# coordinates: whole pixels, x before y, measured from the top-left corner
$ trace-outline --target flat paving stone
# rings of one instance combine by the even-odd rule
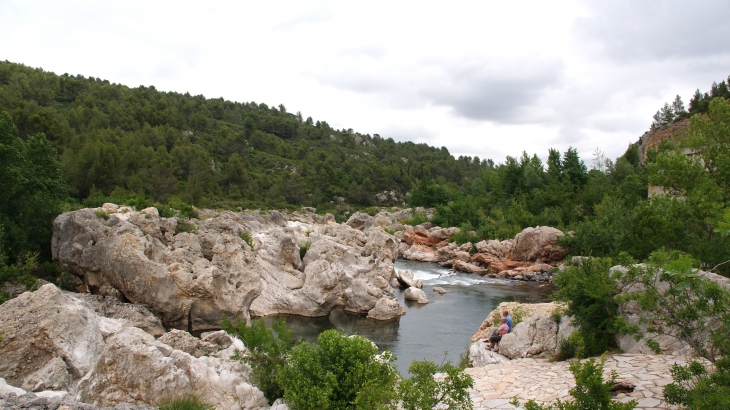
[[[475,379],[474,387],[470,392],[475,410],[509,409],[515,408],[508,403],[515,396],[522,402],[532,399],[543,404],[554,402],[558,398],[565,400],[571,399],[568,391],[575,386],[574,378],[568,369],[570,362],[551,362],[539,359],[516,359],[505,363],[491,364],[481,368],[470,368],[465,371]],[[663,399],[663,387],[671,382],[670,369],[673,364],[685,365],[692,359],[684,356],[663,355],[618,354],[606,357],[604,368],[604,378],[608,378],[613,370],[618,374],[617,380],[631,383],[636,386],[633,392],[623,394],[616,399],[622,402],[637,400],[637,409],[677,409],[678,407],[668,405]]]

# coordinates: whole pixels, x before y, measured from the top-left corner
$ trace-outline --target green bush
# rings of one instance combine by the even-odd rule
[[[567,267],[564,271],[558,273],[555,278],[555,283],[559,288],[552,296],[555,300],[567,303],[566,314],[572,316],[584,343],[584,354],[588,356],[600,355],[609,349],[616,347],[615,335],[619,332],[628,333],[635,331],[618,313],[618,303],[614,297],[619,293],[615,275],[608,272],[613,264],[612,258],[586,258],[579,265]]]
[[[474,231],[473,226],[469,223],[465,223],[460,226],[460,230],[449,238],[449,242],[454,242],[459,245],[466,243],[470,243],[475,244],[481,240],[472,232]]]
[[[425,213],[423,212],[414,212],[412,217],[404,221],[404,224],[407,225],[415,226],[429,221]]]
[[[36,277],[32,275],[38,266],[38,253],[25,252],[19,257],[14,264],[10,265],[6,264],[4,256],[0,253],[0,285],[8,282],[23,285],[27,290],[31,290],[34,285],[37,281]],[[0,293],[0,305],[9,299],[8,295]]]
[[[635,300],[644,312],[640,322],[647,325],[648,332],[673,336],[689,344],[698,356],[705,358],[715,366],[713,370],[696,361],[686,366],[673,365],[671,372],[674,382],[665,387],[664,395],[668,403],[681,405],[694,409],[717,410],[730,408],[730,347],[727,342],[730,337],[730,292],[715,282],[697,273],[698,262],[689,255],[679,252],[656,251],[645,264],[630,265],[622,280],[633,287],[644,291],[619,295],[619,301]],[[658,351],[658,342],[647,339],[646,344]]]
[[[183,220],[178,220],[175,231],[178,233],[184,232],[189,233],[196,233],[199,231],[198,230],[197,226],[187,221]]]
[[[196,395],[186,395],[181,397],[161,403],[159,407],[161,410],[214,410],[215,407],[204,402]]]
[[[580,332],[575,331],[567,338],[561,338],[558,340],[557,353],[553,360],[558,361],[562,361],[577,357],[579,358],[584,357],[585,348],[585,344]]]
[[[314,409],[345,409],[354,407],[372,409],[392,408],[392,404],[396,398],[395,385],[399,375],[392,362],[394,358],[388,351],[379,356],[376,346],[366,338],[359,336],[349,336],[332,329],[323,332],[319,335],[317,344],[303,343],[293,349],[289,355],[286,365],[279,368],[278,376],[284,391],[284,399],[291,410]]]
[[[186,203],[176,198],[172,198],[168,201],[168,205],[173,208],[179,210],[180,216],[188,218],[198,218],[198,212],[193,206]]]
[[[277,371],[285,365],[285,358],[292,346],[292,334],[286,327],[285,319],[281,318],[273,323],[271,328],[267,327],[263,319],[254,320],[251,326],[240,320],[235,325],[225,317],[221,324],[222,329],[231,335],[242,340],[249,350],[248,354],[242,355],[238,351],[234,357],[250,365],[252,369],[251,382],[262,391],[270,403],[284,395],[282,383]]]
[[[552,405],[538,405],[534,400],[530,400],[524,404],[524,409],[529,410],[630,410],[636,408],[637,402],[633,400],[627,403],[620,403],[612,399],[611,391],[617,376],[615,372],[611,373],[610,379],[604,382],[603,377],[604,361],[596,363],[595,359],[591,358],[584,363],[574,362],[570,364],[569,369],[575,378],[576,386],[568,392],[575,400],[568,402],[564,402],[559,399]],[[520,405],[516,397],[512,401],[513,405],[519,408]]]
[[[447,363],[438,366],[430,361],[413,361],[408,370],[412,377],[402,381],[398,387],[398,392],[401,399],[402,408],[406,410],[429,410],[435,408],[460,409],[474,409],[468,390],[473,387],[474,381],[469,375],[465,374],[461,368]],[[435,377],[438,372],[444,376]]]
[[[301,260],[302,259],[304,259],[304,257],[311,246],[311,242],[309,241],[307,241],[299,247],[299,252]]]
[[[157,205],[156,208],[160,217],[167,218],[174,217],[175,215],[175,210],[172,208],[168,206],[164,205]]]
[[[715,372],[709,372],[703,364],[695,361],[686,366],[673,365],[671,371],[674,382],[666,386],[664,390],[664,396],[669,404],[682,405],[692,409],[715,410],[723,410],[730,409],[730,357],[715,361]]]
[[[250,232],[246,231],[240,231],[239,233],[239,237],[247,244],[248,244],[251,249],[252,251],[254,247],[254,242]]]

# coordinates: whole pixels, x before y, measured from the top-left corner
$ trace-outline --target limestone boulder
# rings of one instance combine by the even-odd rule
[[[546,358],[554,357],[558,351],[558,342],[561,337],[567,338],[576,328],[572,325],[572,321],[567,317],[561,317],[559,323],[551,316],[543,316],[536,314],[515,326],[512,332],[503,336],[499,344],[499,352],[503,355],[512,359],[517,358],[529,358],[533,357]]]
[[[557,246],[558,238],[564,236],[563,232],[555,228],[543,226],[539,226],[535,228],[528,227],[514,237],[512,249],[509,253],[508,258],[515,261],[528,261],[533,262],[539,260],[544,262],[561,261],[565,254],[565,250]]]
[[[39,397],[67,397],[70,392],[74,399],[98,406],[112,406],[130,403],[137,405],[154,405],[166,399],[177,397],[183,392],[199,394],[202,399],[221,409],[255,409],[266,404],[262,393],[247,382],[251,370],[240,361],[229,360],[235,349],[244,350],[243,344],[235,339],[226,351],[211,342],[191,342],[192,336],[176,331],[157,340],[144,330],[131,326],[131,322],[124,319],[113,319],[100,316],[86,300],[48,284],[33,292],[27,292],[0,306],[0,333],[4,337],[0,347],[0,374],[10,385],[37,392]],[[199,351],[204,346],[216,350],[215,356],[196,357],[162,342],[166,340],[175,345]]]
[[[428,246],[419,244],[414,244],[401,254],[406,259],[415,261],[428,262],[438,262],[440,259],[433,247]]]
[[[497,352],[487,350],[488,343],[478,339],[476,342],[472,343],[469,349],[469,362],[470,366],[475,368],[482,367],[492,364],[497,364],[507,362],[511,360]]]
[[[459,272],[474,273],[484,275],[491,272],[490,269],[484,268],[480,266],[473,264],[460,260],[456,260],[453,262],[452,269],[455,271]]]
[[[423,283],[422,279],[415,279],[412,270],[401,270],[396,272],[396,279],[401,287],[404,288],[414,287],[415,288],[422,288]]]
[[[441,287],[433,287],[432,290],[437,293],[441,295],[448,293],[449,292],[445,289]]]
[[[368,312],[367,317],[372,319],[381,320],[389,320],[397,318],[406,314],[405,308],[399,304],[397,300],[390,298],[382,298],[377,301],[375,307]]]
[[[115,319],[122,319],[128,322],[134,327],[138,327],[156,337],[158,337],[166,333],[161,321],[148,310],[142,306],[129,303],[123,303],[117,297],[111,296],[94,295],[87,293],[78,293],[73,296],[84,301],[99,315],[105,317]]]
[[[154,211],[139,212],[119,207],[116,212],[103,217],[99,217],[100,209],[85,209],[61,214],[54,220],[52,246],[53,256],[63,268],[83,278],[93,293],[111,295],[144,307],[160,318],[164,326],[196,330],[215,328],[219,326],[221,316],[249,318],[249,303],[260,293],[261,283],[258,264],[252,252],[239,235],[244,229],[234,221],[220,217],[204,221],[181,221],[176,218],[160,218]]]
[[[179,396],[181,391],[198,394],[203,401],[213,404],[218,408],[235,409],[251,409],[266,405],[266,400],[260,391],[247,383],[248,368],[240,362],[210,357],[196,358],[182,351],[173,349],[169,346],[156,340],[150,335],[136,328],[127,328],[109,337],[102,353],[93,370],[79,382],[77,395],[82,401],[98,405],[111,406],[121,403],[146,404],[156,404],[162,401]]]
[[[54,286],[49,284],[34,292],[27,292],[0,305],[0,334],[4,340],[0,344],[0,374],[9,384],[19,387],[23,385],[34,388],[40,383],[45,384],[45,373],[57,374],[57,365],[50,363],[57,358],[62,359],[66,372],[70,375],[57,378],[73,377],[78,378],[88,373],[93,367],[103,351],[105,334],[113,333],[124,325],[124,321],[99,317],[82,301],[64,293]],[[48,366],[47,371],[40,371]]]
[[[347,311],[366,315],[382,297],[393,298],[390,282],[395,276],[393,265],[398,255],[398,245],[394,237],[378,227],[373,227],[366,232],[359,231],[347,225],[331,224],[324,227],[313,227],[306,237],[299,237],[296,232],[290,231],[294,241],[310,241],[310,246],[302,261],[303,271],[282,269],[280,261],[276,258],[266,258],[260,262],[263,285],[261,295],[251,303],[251,312],[257,316],[283,313],[314,317],[327,315],[336,306],[343,306]],[[266,237],[276,236],[272,231],[258,234],[265,245]]]
[[[156,340],[160,342],[166,344],[174,349],[183,351],[197,358],[215,353],[219,351],[221,347],[217,344],[212,343],[195,337],[189,333],[181,330],[174,329],[167,333],[166,333]]]
[[[403,241],[410,245],[423,245],[428,247],[432,247],[447,240],[454,234],[459,232],[459,228],[451,227],[453,228],[430,227],[430,224],[422,224],[414,227],[406,225],[401,235],[402,235]]]
[[[429,301],[426,294],[423,290],[412,287],[409,288],[404,291],[404,296],[406,300],[411,300],[415,301],[420,304],[427,304]]]
[[[374,217],[366,213],[358,211],[352,214],[346,222],[347,225],[353,228],[361,231],[365,231],[369,229],[373,224]]]
[[[483,254],[490,255],[494,257],[499,259],[504,258],[510,253],[512,249],[513,241],[511,240],[497,241],[499,240],[491,240],[487,241],[482,241],[476,244],[477,249],[478,253]]]

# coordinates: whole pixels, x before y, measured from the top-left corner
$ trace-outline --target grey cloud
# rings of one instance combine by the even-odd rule
[[[414,69],[405,68],[397,73],[379,73],[359,71],[355,68],[351,71],[322,74],[318,76],[320,82],[339,88],[357,92],[378,93],[391,105],[409,108],[422,106],[427,103],[439,106],[450,107],[457,116],[475,120],[488,120],[498,123],[507,123],[544,122],[530,108],[539,100],[545,90],[560,85],[563,68],[561,63],[553,61],[536,61],[532,60],[506,63],[468,62],[427,62]]]
[[[563,126],[558,131],[558,135],[550,141],[551,143],[555,143],[561,146],[575,145],[576,144],[587,139],[587,135],[582,129],[569,126]]]
[[[584,35],[597,41],[610,57],[621,62],[640,61],[648,59],[661,60],[724,55],[730,54],[730,25],[726,22],[730,14],[730,2],[723,0],[697,0],[649,1],[619,0],[615,1],[589,0],[589,4],[594,16],[578,20],[575,27],[579,35]]]
[[[528,122],[537,118],[526,111],[539,99],[543,91],[560,83],[562,65],[556,62],[526,61],[507,65],[477,65],[469,67],[459,67],[446,71],[444,81],[425,91],[425,95],[432,100],[434,104],[449,106],[460,116],[476,120],[489,120],[499,123]]]

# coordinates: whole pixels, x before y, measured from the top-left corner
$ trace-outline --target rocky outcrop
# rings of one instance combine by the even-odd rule
[[[492,318],[495,316],[500,317],[503,311],[508,311],[515,321],[515,319],[528,318],[537,315],[541,317],[550,316],[557,309],[565,309],[564,305],[557,303],[530,303],[508,302],[502,302],[491,312],[487,316],[480,326],[477,332],[471,337],[471,341],[475,342],[480,339],[484,339],[489,336],[491,328],[498,326],[499,322]]]
[[[426,262],[437,262],[458,272],[473,273],[491,277],[530,281],[551,282],[554,276],[553,267],[564,257],[565,251],[558,246],[558,240],[563,234],[560,230],[549,227],[526,228],[511,240],[499,241],[495,240],[483,241],[475,244],[467,243],[460,245],[448,242],[449,238],[459,230],[455,228],[439,228],[427,223],[413,227],[405,226],[402,231],[396,232],[395,237],[401,241],[398,249],[401,257],[410,260]]]
[[[534,357],[553,358],[558,352],[558,343],[560,339],[567,339],[576,329],[572,324],[572,320],[568,317],[563,317],[557,322],[552,315],[543,316],[536,314],[514,326],[513,331],[503,336],[499,344],[499,352],[503,355],[510,358],[527,358]]]
[[[182,221],[177,218],[160,218],[155,207],[138,212],[125,207],[114,209],[114,205],[108,204],[102,210],[84,209],[62,214],[54,220],[52,247],[53,257],[59,261],[62,267],[83,278],[94,293],[115,296],[147,308],[159,317],[165,326],[192,330],[217,328],[222,316],[249,318],[248,305],[259,295],[261,288],[258,263],[253,253],[239,235],[243,228],[226,220]]]
[[[687,118],[679,121],[659,126],[644,133],[640,139],[640,144],[638,148],[639,158],[643,165],[646,161],[648,149],[656,149],[660,146],[662,141],[669,140],[677,143],[689,136],[688,128],[690,120]]]
[[[394,298],[389,282],[394,276],[393,263],[398,254],[396,240],[376,225],[364,232],[304,210],[289,215],[274,210],[267,215],[210,211],[204,220],[160,217],[154,207],[139,211],[106,203],[102,208],[81,210],[62,214],[54,220],[53,254],[63,268],[81,277],[95,295],[115,297],[144,307],[160,318],[165,327],[192,331],[218,328],[222,316],[248,320],[251,314],[258,316],[283,313],[307,316],[325,316],[336,306],[344,306],[345,310],[366,315],[381,298]],[[300,248],[308,243],[310,247],[303,259],[300,255]]]
[[[539,261],[543,263],[561,261],[565,255],[565,251],[557,245],[558,238],[564,235],[563,232],[555,228],[543,226],[534,228],[526,228],[521,232],[515,236],[508,258],[515,261],[527,261],[532,262]]]
[[[205,401],[221,409],[254,409],[267,404],[263,394],[246,381],[251,370],[241,362],[228,359],[236,348],[245,349],[240,340],[232,339],[228,350],[219,350],[213,355],[196,357],[162,342],[125,319],[116,319],[99,316],[88,301],[48,284],[33,292],[27,292],[0,306],[0,333],[4,339],[0,346],[0,376],[13,386],[35,391],[37,395],[46,397],[70,395],[73,399],[100,406],[113,406],[124,403],[138,405],[153,404],[188,393],[196,393]],[[179,341],[185,338],[163,335],[161,340]]]

